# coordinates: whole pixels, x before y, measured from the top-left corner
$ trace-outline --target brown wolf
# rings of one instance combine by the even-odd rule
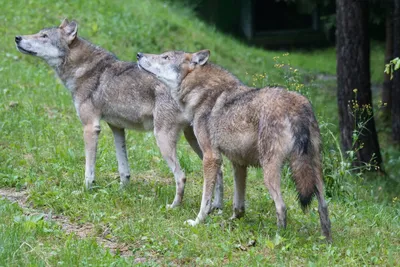
[[[282,165],[285,159],[289,159],[294,181],[299,195],[300,203],[304,210],[310,203],[314,194],[318,198],[322,232],[328,240],[331,240],[330,224],[327,205],[324,199],[320,149],[321,145],[319,128],[310,103],[303,95],[281,88],[269,87],[258,89],[245,86],[232,74],[220,67],[207,62],[210,54],[207,49],[193,54],[179,51],[172,51],[157,55],[137,53],[138,62],[141,67],[153,74],[167,85],[172,95],[183,108],[186,116],[192,119],[195,134],[203,153],[204,186],[201,207],[196,219],[187,221],[190,225],[195,225],[202,221],[210,211],[212,192],[222,160],[221,154],[227,155],[233,165],[235,185],[233,219],[244,215],[245,186],[247,166],[262,166],[265,184],[275,203],[278,227],[286,227],[286,208],[282,198],[280,186],[280,174]]]
[[[188,142],[200,157],[203,157],[188,120],[183,114],[180,108],[166,90],[156,90],[163,86],[159,81],[146,72],[139,69],[136,63],[120,61],[114,55],[99,47],[77,36],[78,27],[76,22],[64,20],[59,27],[46,28],[35,34],[15,37],[17,48],[23,53],[36,56],[43,59],[54,69],[58,76],[71,93],[76,110],[84,129],[85,153],[86,157],[85,182],[87,188],[91,187],[95,178],[95,167],[97,144],[100,131],[100,119],[105,120],[113,132],[121,184],[122,186],[129,182],[130,175],[125,142],[125,129],[132,129],[149,131],[154,129],[155,136],[162,155],[173,173],[176,181],[176,192],[174,200],[168,207],[174,207],[180,204],[184,193],[185,175],[180,166],[176,153],[176,145],[179,134],[182,129]],[[222,208],[222,173],[219,177],[221,182],[213,204],[215,208]]]

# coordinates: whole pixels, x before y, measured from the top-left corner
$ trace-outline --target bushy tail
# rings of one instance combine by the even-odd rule
[[[300,115],[297,122],[292,122],[292,129],[295,142],[290,158],[290,164],[292,172],[292,177],[296,185],[298,193],[299,201],[304,212],[309,206],[315,194],[318,201],[318,209],[320,217],[320,221],[323,235],[330,241],[332,240],[328,208],[324,198],[324,194],[322,174],[321,143],[319,128],[313,113],[307,107],[305,110],[305,114]]]
[[[310,121],[308,120],[301,120],[294,124],[293,131],[295,141],[293,150],[290,157],[290,164],[293,175],[292,177],[295,183],[298,193],[299,201],[303,209],[305,211],[310,204],[314,196],[319,189],[317,185],[321,183],[322,185],[321,161],[320,152],[320,136],[318,126],[315,120]]]
[[[313,164],[311,164],[309,157],[305,156],[295,157],[297,156],[292,156],[291,163],[290,162],[292,173],[293,173],[292,177],[295,183],[298,194],[299,201],[303,210],[306,210],[310,204],[317,190],[316,185],[316,180],[317,178],[315,174],[315,170]]]

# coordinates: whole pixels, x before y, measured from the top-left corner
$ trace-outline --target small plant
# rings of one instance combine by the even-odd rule
[[[360,141],[360,137],[362,133],[366,128],[366,124],[373,118],[372,106],[369,104],[360,105],[357,100],[357,94],[358,90],[354,89],[353,91],[355,95],[354,99],[349,102],[351,113],[354,119],[354,128],[352,137],[352,141],[353,153],[349,156],[354,157],[353,162],[356,160],[355,153],[356,153],[365,146]],[[375,166],[375,168],[379,168],[373,156],[369,163],[365,164],[366,170],[370,170],[371,166]]]
[[[283,77],[284,85],[288,90],[297,92],[309,98],[310,98],[310,84],[306,84],[301,81],[305,79],[298,69],[292,66],[289,57],[289,53],[285,53],[280,56],[275,56],[273,59],[275,63],[274,67],[281,71]]]
[[[301,74],[298,69],[292,66],[289,60],[289,53],[285,53],[280,56],[273,57],[274,64],[274,68],[276,68],[280,73],[282,77],[283,84],[271,84],[269,80],[269,76],[265,73],[259,74],[259,73],[252,75],[251,80],[251,86],[261,88],[268,86],[272,87],[277,86],[282,86],[286,88],[291,91],[295,91],[309,98],[309,85],[306,86],[304,83],[300,81],[304,78]],[[248,73],[245,74],[248,75]]]

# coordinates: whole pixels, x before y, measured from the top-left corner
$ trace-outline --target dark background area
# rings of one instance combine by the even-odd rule
[[[335,32],[336,28],[335,15],[335,0],[272,0],[268,1],[262,0],[201,0],[197,1],[181,0],[175,0],[182,2],[186,5],[190,5],[196,12],[198,16],[210,24],[214,25],[223,32],[244,40],[248,43],[267,48],[314,48],[326,46],[331,46],[335,44]],[[385,33],[385,7],[387,4],[385,0],[370,0],[370,18],[369,22],[370,36],[372,40],[384,41]]]

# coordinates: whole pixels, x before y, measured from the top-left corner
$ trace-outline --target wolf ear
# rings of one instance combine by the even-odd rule
[[[192,54],[191,64],[192,63],[200,65],[204,65],[207,62],[210,55],[210,51],[208,50],[202,50],[200,51]]]
[[[60,26],[61,29],[63,29],[67,36],[69,42],[71,42],[76,38],[78,30],[78,26],[76,22],[74,21],[69,22],[67,19],[64,19]]]
[[[59,28],[63,29],[64,28],[69,24],[69,22],[67,18],[65,18],[60,25]]]

